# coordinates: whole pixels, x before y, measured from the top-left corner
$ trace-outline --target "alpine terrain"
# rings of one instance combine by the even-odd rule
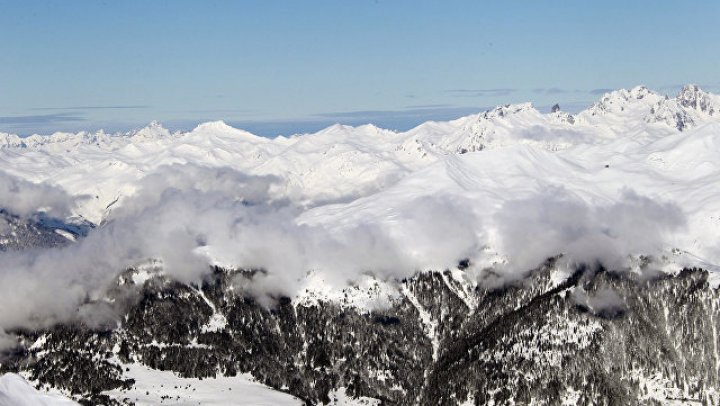
[[[269,405],[549,405],[720,404],[720,97],[689,84],[671,98],[641,86],[607,93],[589,108],[573,115],[558,106],[543,114],[530,104],[511,104],[447,122],[426,122],[404,133],[368,125],[353,127],[338,124],[312,134],[263,138],[220,122],[207,122],[188,132],[170,132],[158,123],[127,133],[60,133],[24,137],[0,132],[0,405],[217,405],[238,404]]]

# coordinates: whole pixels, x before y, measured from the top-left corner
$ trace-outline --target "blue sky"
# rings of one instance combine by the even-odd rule
[[[157,119],[171,128],[191,128],[199,122],[220,119],[266,136],[315,130],[336,122],[355,124],[371,122],[390,128],[405,129],[428,119],[452,119],[499,104],[530,101],[543,108],[557,102],[575,111],[597,99],[602,90],[645,84],[653,89],[673,94],[683,83],[696,83],[716,92],[719,88],[720,1],[507,1],[503,2],[398,0],[306,1],[158,1],[63,1],[0,0],[0,131],[23,134],[85,129],[128,130]]]

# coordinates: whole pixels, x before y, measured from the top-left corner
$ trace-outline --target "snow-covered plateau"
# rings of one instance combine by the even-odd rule
[[[312,134],[263,138],[220,122],[205,123],[188,132],[170,132],[158,123],[125,134],[63,133],[25,137],[0,132],[0,307],[0,349],[10,354],[0,360],[0,404],[67,404],[56,393],[95,404],[297,404],[302,403],[503,404],[720,402],[720,364],[717,287],[720,282],[720,97],[688,84],[673,98],[639,87],[608,92],[589,108],[573,115],[558,108],[543,114],[530,104],[512,104],[447,122],[426,122],[404,133],[368,125],[353,127],[338,124]],[[71,378],[67,375],[71,357],[85,357]],[[109,370],[99,382],[91,381],[94,368]],[[32,387],[53,389],[53,395],[43,395]]]

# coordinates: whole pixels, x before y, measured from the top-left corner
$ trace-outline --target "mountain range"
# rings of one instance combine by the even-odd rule
[[[316,133],[263,138],[220,122],[205,123],[188,132],[170,132],[158,123],[127,133],[61,133],[24,137],[0,132],[0,306],[7,310],[0,320],[0,405],[36,401],[94,404],[508,404],[720,404],[719,302],[720,266],[720,97],[688,84],[673,98],[639,87],[608,92],[589,108],[573,115],[557,106],[544,115],[528,103],[508,105],[447,122],[426,122],[404,133],[367,125],[353,127],[337,124]]]

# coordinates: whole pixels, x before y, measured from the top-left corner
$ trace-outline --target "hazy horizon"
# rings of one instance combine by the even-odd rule
[[[221,120],[264,136],[310,132],[338,122],[354,125],[370,122],[383,127],[404,130],[427,120],[448,120],[506,103],[531,102],[542,108],[557,103],[572,111],[590,105],[604,91],[643,84],[655,90],[672,94],[681,84],[696,83],[711,91],[719,85],[712,67],[720,65],[720,58],[707,38],[720,38],[720,28],[713,22],[720,8],[715,2],[701,1],[679,7],[670,2],[652,3],[653,13],[647,13],[646,5],[615,2],[591,5],[558,2],[490,4],[462,1],[448,7],[441,2],[376,0],[340,4],[326,1],[257,3],[220,1],[208,2],[56,2],[50,1],[0,2],[0,21],[8,38],[0,46],[0,131],[23,135],[85,130],[127,131],[157,120],[171,128],[188,129],[203,121]],[[682,21],[692,21],[693,30],[675,29]]]

